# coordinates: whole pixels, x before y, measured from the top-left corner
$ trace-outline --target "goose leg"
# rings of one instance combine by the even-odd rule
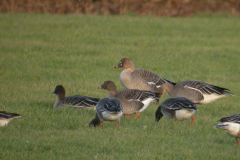
[[[235,138],[237,144],[238,144],[239,146],[240,142],[238,139],[239,138]],[[238,137],[240,137],[240,131],[238,134]]]
[[[239,145],[240,143],[238,139],[239,138],[235,138],[237,145]]]
[[[191,128],[193,126],[194,116],[193,114],[191,117],[192,119],[191,124]]]
[[[120,127],[119,126],[119,119],[116,124],[116,128]]]
[[[128,114],[127,117],[128,118],[131,116]]]
[[[137,113],[134,119],[138,118],[140,114],[138,113]]]
[[[100,125],[103,129],[103,121],[100,121]]]

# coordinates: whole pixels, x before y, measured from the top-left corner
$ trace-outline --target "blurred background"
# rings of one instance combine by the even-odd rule
[[[234,15],[240,15],[240,0],[0,0],[0,12],[7,13],[19,12],[36,13],[49,13],[66,14],[70,13],[93,14],[100,14],[107,15],[122,14],[133,13],[139,15],[144,15],[167,16],[190,16],[194,14],[203,12],[212,13],[224,13]]]

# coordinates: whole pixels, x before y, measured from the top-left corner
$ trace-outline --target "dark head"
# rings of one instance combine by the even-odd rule
[[[96,117],[89,123],[89,126],[93,126],[96,127],[100,125],[100,120],[97,115],[96,113]]]
[[[65,94],[65,90],[63,86],[62,85],[58,85],[57,87],[56,85],[55,91],[51,94],[56,94],[57,95],[61,94]]]
[[[113,83],[115,82],[109,81],[105,81],[102,85],[97,88],[102,89],[100,88],[105,89],[109,91],[117,91],[117,88],[115,84]]]
[[[134,65],[132,61],[131,60],[127,58],[122,58],[124,59],[121,59],[120,63],[116,66],[113,68],[126,68],[124,69],[133,68],[134,70]]]
[[[155,119],[157,123],[163,116],[163,115],[161,111],[161,106],[159,106],[155,113],[155,117],[157,119]]]

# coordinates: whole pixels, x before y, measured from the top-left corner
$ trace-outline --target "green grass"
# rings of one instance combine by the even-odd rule
[[[190,18],[166,18],[127,16],[105,16],[71,15],[25,14],[0,14],[0,110],[22,114],[22,118],[14,120],[7,126],[0,128],[0,159],[171,159],[239,159],[239,147],[235,144],[235,140],[222,131],[213,129],[221,117],[240,113],[239,107],[240,71],[240,19],[236,17],[218,16],[198,16]],[[140,115],[139,119],[133,120],[134,115],[129,119],[122,117],[119,129],[115,129],[115,123],[105,122],[104,129],[98,128],[89,128],[88,124],[95,117],[95,111],[91,109],[80,109],[66,108],[54,110],[52,106],[57,97],[52,94],[56,85],[61,84],[65,87],[68,95],[79,94],[102,98],[106,96],[106,91],[96,89],[106,80],[113,80],[119,89],[123,88],[118,80],[122,69],[114,69],[122,57],[129,57],[134,63],[136,68],[145,68],[165,78],[170,79],[176,82],[184,80],[198,80],[230,89],[235,96],[221,99],[210,104],[199,106],[199,111],[195,113],[194,127],[190,128],[190,120],[181,122],[170,122],[164,117],[158,124],[154,120],[154,115],[158,105],[152,105]],[[160,103],[170,96],[166,94],[160,101]]]

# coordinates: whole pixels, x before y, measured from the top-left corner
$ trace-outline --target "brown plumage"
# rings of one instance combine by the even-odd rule
[[[209,103],[217,99],[228,96],[232,96],[234,95],[230,93],[228,89],[220,87],[213,85],[208,84],[204,82],[189,80],[188,81],[184,81],[180,82],[175,85],[168,83],[163,84],[158,90],[157,92],[160,94],[160,97],[167,91],[170,96],[173,97],[184,97],[196,103],[204,104]]]
[[[66,93],[64,87],[61,85],[57,85],[53,93],[54,94],[58,95],[56,102],[54,104],[54,108],[62,107],[67,106],[80,107],[78,108],[85,107],[89,107],[96,106],[97,102],[98,104],[99,99],[97,98],[87,97],[89,96],[76,95],[65,97]]]
[[[134,66],[133,62],[129,59],[127,58],[123,58],[117,66],[114,67],[117,68],[125,68],[122,72],[120,76],[120,81],[123,86],[128,89],[135,89],[149,91],[156,91],[162,84],[166,83],[170,83],[174,85],[175,83],[171,81],[166,79],[159,76],[154,73],[144,69],[135,69]]]
[[[137,90],[126,89],[117,91],[117,87],[116,86],[112,81],[106,81],[98,88],[102,88],[105,89],[109,91],[106,97],[109,98],[114,97],[118,98],[121,102],[123,107],[123,113],[124,115],[137,114],[135,118],[137,118],[138,117],[140,112],[144,111],[149,105],[151,102],[157,99],[158,99],[158,93],[154,92]]]

